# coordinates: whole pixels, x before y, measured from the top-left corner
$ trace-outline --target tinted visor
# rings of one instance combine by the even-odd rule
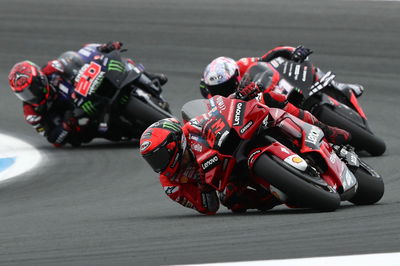
[[[211,86],[207,86],[207,87],[209,91],[212,96],[219,95],[226,97],[228,97],[228,96],[236,91],[238,84],[237,77],[235,74],[231,79],[221,84]]]
[[[38,105],[45,99],[48,92],[47,84],[47,80],[45,76],[37,76],[32,80],[32,84],[27,88],[21,91],[17,92],[16,91],[16,96],[21,100],[30,104],[37,105]]]
[[[165,146],[157,150],[153,151],[148,154],[143,155],[143,157],[149,164],[153,169],[155,172],[160,173],[164,171],[167,167],[168,166],[172,156],[170,149],[169,151]]]

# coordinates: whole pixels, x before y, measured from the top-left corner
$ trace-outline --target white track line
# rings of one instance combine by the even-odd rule
[[[370,266],[374,265],[395,266],[400,266],[400,253],[384,253],[380,254],[352,255],[346,256],[324,257],[293,259],[276,260],[254,261],[233,262],[227,263],[196,264],[184,265],[180,266],[226,266],[230,265],[235,266],[321,266],[319,265],[328,266],[342,266],[346,265],[357,266]]]
[[[41,156],[38,150],[37,150],[31,145],[23,141],[13,137],[4,134],[0,134],[0,160],[4,159],[9,161],[15,159],[14,163],[8,167],[4,169],[0,169],[0,182],[19,175],[31,169],[37,165],[41,160]]]

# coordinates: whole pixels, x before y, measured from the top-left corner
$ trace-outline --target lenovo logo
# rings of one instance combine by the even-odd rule
[[[242,110],[244,107],[243,108],[244,103],[240,102],[236,104],[236,106],[234,118],[233,126],[238,126],[242,124]]]

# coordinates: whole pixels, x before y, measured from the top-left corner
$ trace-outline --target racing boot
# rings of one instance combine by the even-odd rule
[[[341,82],[332,81],[331,85],[336,89],[342,91],[353,91],[353,92],[358,99],[364,92],[364,87],[361,85],[357,84],[339,83]]]
[[[247,209],[257,209],[262,211],[266,211],[282,203],[271,194],[266,195],[262,195],[258,191],[253,189],[247,188],[247,186],[242,184],[236,184],[230,181],[227,185],[224,191],[220,193],[220,200],[222,204],[235,213],[243,213],[247,211]]]
[[[347,144],[350,142],[351,138],[351,134],[348,132],[342,129],[335,127],[326,125],[320,121],[318,121],[314,122],[314,125],[317,126],[322,129],[327,140],[331,143],[338,145],[342,145]]]
[[[167,83],[168,79],[166,75],[162,73],[150,73],[146,71],[145,73],[152,81],[157,80],[159,82],[160,86],[162,86]]]

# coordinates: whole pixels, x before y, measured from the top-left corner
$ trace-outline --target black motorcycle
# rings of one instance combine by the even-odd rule
[[[345,129],[351,133],[352,139],[350,144],[358,150],[364,150],[372,155],[377,156],[381,155],[386,151],[386,146],[383,140],[373,134],[368,124],[367,118],[360,105],[354,92],[350,86],[342,88],[338,88],[338,86],[329,86],[329,83],[334,82],[334,75],[330,72],[326,73],[320,80],[320,82],[316,82],[315,77],[315,73],[316,69],[310,61],[305,61],[301,63],[294,62],[281,57],[278,57],[269,63],[279,72],[280,76],[279,85],[275,87],[274,91],[287,95],[290,102],[298,107],[309,111],[321,121],[329,125]],[[264,63],[260,63],[249,69],[249,74],[251,79],[267,84],[271,81],[263,79],[269,79],[271,75],[263,75],[262,73],[270,71]]]
[[[153,123],[161,119],[172,117],[168,104],[162,96],[162,90],[159,80],[150,78],[145,71],[143,66],[122,57],[120,51],[116,50],[104,54],[94,47],[88,46],[76,52],[65,52],[58,59],[64,67],[63,80],[59,85],[60,95],[67,100],[73,101],[76,107],[73,113],[73,117],[77,118],[80,126],[85,134],[82,138],[82,142],[89,142],[92,138],[100,137],[116,141],[139,138],[144,130]]]

